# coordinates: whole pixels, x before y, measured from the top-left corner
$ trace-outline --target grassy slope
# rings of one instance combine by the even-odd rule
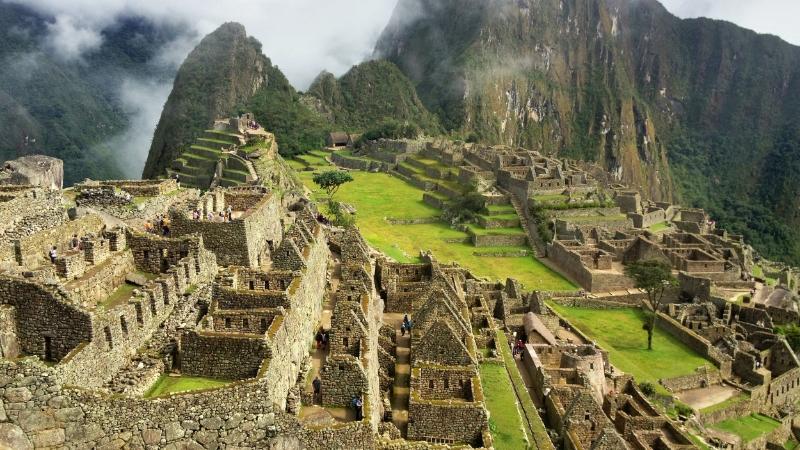
[[[344,185],[336,195],[337,200],[351,204],[357,208],[357,224],[365,238],[371,245],[395,259],[402,262],[416,261],[420,250],[431,250],[440,261],[446,263],[454,261],[471,270],[477,275],[503,280],[507,277],[514,277],[531,289],[556,290],[570,290],[576,287],[532,257],[479,257],[472,254],[477,250],[484,252],[492,251],[492,247],[478,249],[467,243],[447,243],[444,239],[467,239],[467,234],[451,228],[443,222],[428,224],[404,225],[389,225],[385,218],[426,218],[439,216],[441,211],[422,202],[423,191],[399,179],[384,173],[371,173],[352,171],[354,182]],[[297,170],[300,178],[308,188],[316,188],[312,181],[313,171],[303,170],[304,164],[297,161],[290,161],[290,165]],[[312,167],[323,170],[331,168],[316,151],[301,158]],[[316,196],[321,200],[324,196],[317,189]],[[515,249],[504,246],[503,250]]]
[[[619,369],[634,376],[638,382],[647,381],[656,384],[659,378],[669,378],[693,373],[696,368],[703,365],[712,365],[709,361],[686,346],[658,327],[653,337],[653,351],[647,350],[647,333],[642,330],[643,314],[637,309],[622,309],[604,310],[570,307],[553,304],[553,308],[568,319],[575,326],[597,342],[600,346],[608,351],[611,363]]]
[[[483,387],[486,406],[490,414],[490,428],[494,441],[494,447],[499,450],[509,449],[525,449],[527,444],[523,438],[522,424],[519,413],[518,407],[516,407],[517,399],[510,382],[507,371],[501,364],[482,363],[480,367],[481,382]]]
[[[781,423],[774,419],[758,414],[751,414],[753,415],[722,421],[712,426],[714,428],[740,436],[746,442],[752,441],[762,435],[768,433],[779,426]]]

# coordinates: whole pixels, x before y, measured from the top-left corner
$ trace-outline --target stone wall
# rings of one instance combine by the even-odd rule
[[[350,407],[353,397],[360,397],[368,392],[369,386],[367,376],[359,359],[351,355],[343,354],[328,356],[326,363],[320,370],[322,404],[327,406],[340,407]]]
[[[0,358],[15,359],[19,356],[20,350],[19,344],[17,340],[16,311],[14,306],[10,305],[0,305]]]
[[[527,236],[520,229],[520,234],[513,234],[493,235],[489,234],[483,235],[472,234],[471,237],[472,242],[475,247],[491,247],[514,246],[526,246],[528,242]]]
[[[488,428],[488,414],[481,403],[475,403],[452,401],[425,402],[412,399],[409,404],[408,419],[408,439],[444,443],[464,442],[477,447],[483,445],[482,434],[483,430]]]
[[[18,278],[3,276],[0,280],[0,304],[14,306],[16,310],[17,338],[22,352],[31,355],[37,355],[48,361],[59,361],[83,343],[91,341],[94,335],[90,314],[74,305],[66,292],[52,285],[48,286]]]
[[[194,286],[204,283],[208,283],[216,270],[216,266],[213,254],[204,250],[194,256],[190,256],[181,260],[158,278],[149,282],[124,303],[105,309],[95,310],[91,318],[92,333],[90,339],[84,339],[80,345],[62,360],[57,369],[61,382],[74,386],[100,387],[127,364],[131,355],[143,347],[169,317],[173,310],[180,302],[189,301],[184,295]]]
[[[94,266],[92,271],[85,277],[75,283],[72,291],[80,300],[84,305],[93,305],[107,298],[119,287],[125,283],[126,275],[136,270],[132,251],[125,251],[116,253],[110,258],[98,266]]]
[[[186,330],[181,337],[181,371],[186,375],[207,377],[228,380],[238,380],[255,377],[268,354],[267,345],[264,336],[226,333],[200,332],[192,330]]]
[[[48,251],[53,245],[57,247],[59,254],[63,254],[69,247],[73,235],[84,236],[90,233],[95,234],[99,233],[103,226],[103,221],[101,217],[93,214],[89,214],[76,219],[66,221],[56,227],[42,230],[28,236],[20,238],[15,241],[6,241],[0,244],[0,261],[6,262],[25,267],[34,267],[49,263],[48,256]]]
[[[732,359],[717,349],[701,336],[684,327],[667,315],[659,312],[658,326],[683,343],[691,348],[695,351],[711,360],[720,371],[723,378],[727,378],[731,375]]]
[[[66,222],[68,218],[63,205],[63,198],[60,191],[50,191],[37,188],[35,189],[26,189],[16,192],[11,196],[3,199],[0,203],[0,241],[8,242],[12,240],[24,238],[40,231],[55,228]]]

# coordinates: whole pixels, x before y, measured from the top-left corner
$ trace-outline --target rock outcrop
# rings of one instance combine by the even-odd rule
[[[30,185],[49,189],[58,190],[63,189],[63,179],[64,175],[63,162],[59,159],[41,155],[33,155],[29,156],[24,156],[10,161],[6,161],[0,169],[0,184],[23,185]]]

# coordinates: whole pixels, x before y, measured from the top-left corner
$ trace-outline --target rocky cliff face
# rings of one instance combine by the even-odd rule
[[[152,178],[158,175],[178,156],[181,148],[190,144],[204,130],[210,127],[215,118],[224,117],[235,113],[236,107],[249,100],[266,81],[266,68],[270,63],[261,52],[261,43],[247,36],[243,26],[237,23],[226,23],[204,38],[188,56],[179,70],[155,132],[143,174],[143,178]]]
[[[800,50],[774,37],[759,35],[727,23],[708,20],[679,20],[653,0],[400,0],[392,20],[376,45],[376,53],[396,63],[413,81],[423,102],[450,128],[474,134],[483,141],[530,147],[566,156],[596,160],[615,173],[620,181],[640,188],[654,199],[676,199],[709,208],[722,224],[744,234],[770,255],[800,261],[800,247],[791,226],[800,222],[797,211],[800,174],[785,166],[786,157],[800,157],[798,119],[800,111]]]

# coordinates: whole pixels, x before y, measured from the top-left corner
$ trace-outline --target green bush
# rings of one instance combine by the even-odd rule
[[[645,396],[649,397],[653,396],[656,392],[656,388],[655,387],[652,383],[648,382],[642,382],[640,383],[639,384],[639,388]]]

